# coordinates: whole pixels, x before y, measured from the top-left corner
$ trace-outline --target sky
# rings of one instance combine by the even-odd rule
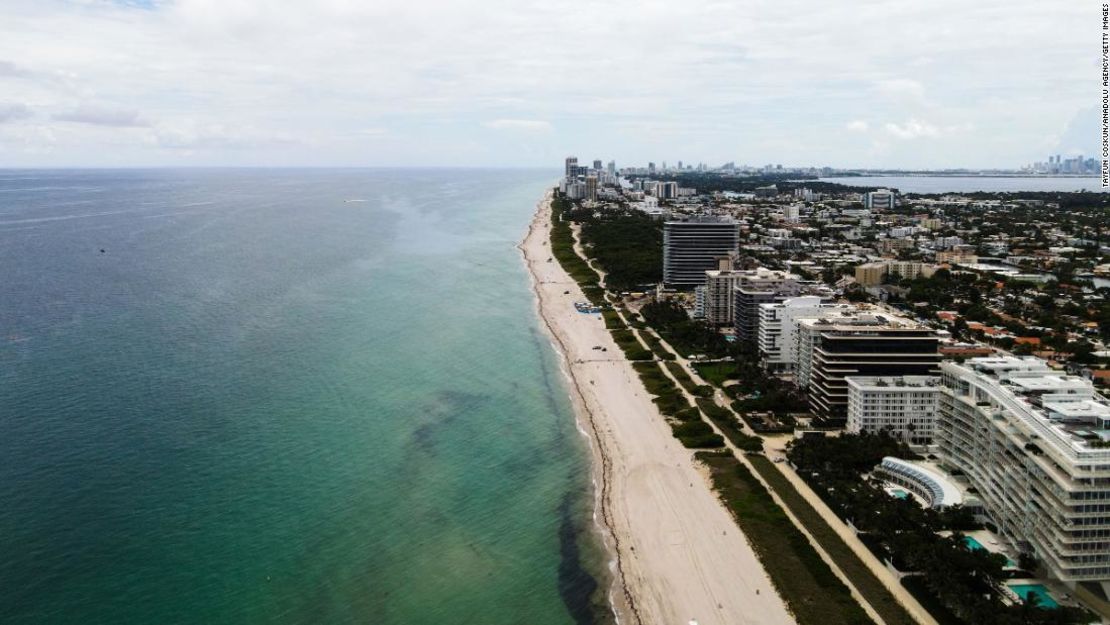
[[[625,0],[565,2],[512,0],[0,0],[0,167],[257,166],[540,166],[558,168],[567,154],[632,166],[654,161],[886,168],[1018,167],[1057,153],[1094,155],[1097,145],[1101,62],[1100,3],[1090,0],[734,0]]]

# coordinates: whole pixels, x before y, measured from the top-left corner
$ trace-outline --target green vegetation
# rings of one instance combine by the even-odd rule
[[[624,329],[625,325],[616,311],[611,309],[603,309],[602,314],[605,325],[606,328],[611,330],[616,329]]]
[[[696,407],[692,407],[672,380],[653,362],[635,362],[633,366],[649,394],[655,395],[653,402],[658,406],[661,413],[668,418],[674,435],[686,448],[718,448],[724,446],[724,440],[703,421],[701,412]]]
[[[582,223],[581,237],[588,246],[590,254],[606,273],[606,282],[610,289],[617,291],[634,291],[645,285],[657,284],[662,278],[662,224],[637,210],[627,211],[603,211],[596,218],[592,210],[588,216],[580,211],[574,214],[574,220]]]
[[[699,398],[696,402],[701,411],[714,423],[735,446],[743,451],[751,453],[763,451],[763,443],[760,437],[746,434],[737,420],[731,412],[719,406],[711,399]]]
[[[632,365],[637,372],[648,393],[658,396],[661,395],[679,393],[679,389],[671,379],[664,374],[654,362],[637,362]]]
[[[714,432],[711,427],[701,419],[682,422],[672,425],[672,430],[675,436],[688,448],[719,448],[724,446],[724,441],[722,437]]]
[[[665,365],[672,375],[687,392],[697,397],[712,397],[714,391],[711,386],[701,385],[696,384],[682,366],[676,362],[666,362]]]
[[[629,360],[634,361],[652,360],[652,353],[641,345],[631,330],[625,329],[609,330],[614,340],[624,353]]]
[[[861,625],[873,622],[851,595],[850,590],[821,558],[803,534],[793,524],[759,481],[730,453],[700,452],[696,457],[710,468],[713,484],[752,546],[779,593],[800,625]]]
[[[673,360],[677,357],[673,353],[666,349],[658,339],[648,331],[643,323],[639,323],[640,335],[647,343],[653,354],[661,360]]]
[[[844,434],[837,437],[806,438],[792,443],[789,456],[801,475],[837,515],[850,521],[861,533],[861,540],[882,560],[890,560],[899,570],[917,573],[921,579],[916,592],[931,595],[924,603],[938,603],[965,622],[979,625],[1060,624],[1087,622],[1090,616],[1082,610],[1062,607],[1054,610],[1034,609],[1026,605],[1006,605],[1001,601],[1005,556],[982,549],[974,550],[967,546],[961,531],[975,527],[973,516],[958,506],[947,508],[942,512],[929,508],[923,508],[913,501],[888,496],[877,479],[864,480],[861,474],[871,471],[885,456],[914,457],[902,442],[884,435]],[[941,530],[952,530],[951,535],[939,536]]]
[[[641,313],[648,324],[665,340],[682,355],[704,354],[711,357],[723,357],[729,355],[729,345],[722,335],[704,321],[691,319],[682,306],[676,302],[669,300],[649,302],[641,309]]]
[[[698,372],[700,376],[708,382],[719,387],[724,387],[727,381],[734,380],[738,378],[740,374],[735,364],[731,362],[714,362],[710,363],[695,363],[693,366]]]
[[[766,457],[753,455],[748,458],[754,468],[806,530],[835,562],[844,574],[882,618],[887,625],[914,625],[915,621],[877,577],[775,466]]]
[[[603,305],[605,301],[603,291],[598,284],[598,275],[575,251],[573,247],[573,236],[568,222],[563,220],[563,215],[573,205],[567,199],[557,196],[552,201],[552,226],[550,236],[550,244],[553,257],[557,260],[566,272],[578,283],[586,297],[595,305]]]
[[[767,373],[759,363],[752,347],[743,343],[733,347],[733,362],[698,363],[694,365],[702,377],[711,383],[721,387],[726,394],[736,399],[731,406],[756,432],[781,432],[792,431],[794,423],[793,413],[807,412],[808,407],[803,394],[793,385]],[[770,422],[748,413],[762,412],[771,414]],[[734,382],[726,386],[724,382]]]

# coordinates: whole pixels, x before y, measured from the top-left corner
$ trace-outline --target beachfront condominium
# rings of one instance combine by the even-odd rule
[[[932,443],[937,415],[939,390],[938,386],[939,378],[935,376],[851,376],[846,379],[848,391],[847,418],[847,431],[855,433],[865,432],[872,433],[884,432],[913,445],[928,445]]]
[[[695,292],[700,292],[703,298],[703,317],[710,324],[716,326],[727,326],[733,324],[733,306],[734,302],[733,289],[745,271],[733,269],[735,261],[735,255],[718,259],[718,268],[705,271],[705,285]]]
[[[938,350],[939,338],[934,330],[906,318],[884,313],[866,312],[838,313],[825,316],[799,320],[797,329],[798,361],[797,383],[807,389],[811,410],[821,419],[832,426],[846,422],[848,398],[847,377],[858,376],[936,375],[940,358]]]
[[[804,295],[816,295],[831,301],[833,293],[829,288],[818,282],[802,280],[799,276],[785,271],[773,270],[762,267],[748,272],[739,279],[734,290],[734,323],[738,339],[755,343],[758,339],[761,305],[782,302],[788,299]]]
[[[598,176],[590,174],[585,177],[585,199],[596,202],[598,194]]]
[[[758,304],[758,347],[761,361],[767,370],[778,373],[789,373],[795,370],[798,360],[796,333],[798,320],[804,318],[814,318],[834,312],[848,312],[856,309],[855,305],[830,303],[827,297],[817,296],[800,296],[773,303]]]
[[[963,474],[969,486],[975,489],[988,517],[1017,551],[1033,554],[1052,576],[1074,587],[1076,583],[1084,582],[1102,586],[1096,593],[1108,597],[1110,588],[1110,402],[1095,392],[1090,381],[1050,369],[1043,361],[1032,357],[990,357],[943,363],[936,437],[941,467]]]
[[[689,289],[705,283],[705,271],[718,268],[718,259],[737,253],[739,243],[739,226],[731,217],[703,215],[689,218],[683,221],[668,221],[664,222],[663,253],[663,275],[666,286],[674,288]]]
[[[577,176],[577,172],[578,168],[577,163],[577,157],[570,156],[565,159],[565,178],[569,179]]]

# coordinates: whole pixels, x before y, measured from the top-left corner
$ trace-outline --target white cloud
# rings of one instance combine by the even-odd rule
[[[863,120],[854,120],[847,123],[845,127],[849,130],[855,132],[867,132],[869,129],[869,125],[867,121]]]
[[[149,122],[145,121],[137,110],[111,108],[91,105],[81,105],[61,113],[57,113],[52,116],[53,120],[98,126],[117,127],[144,127],[149,126]]]
[[[553,131],[553,127],[550,122],[541,120],[517,119],[498,119],[482,123],[483,127],[499,130],[509,130],[529,132],[541,132],[545,133]]]
[[[924,97],[926,92],[925,87],[919,82],[915,80],[903,78],[878,81],[874,86],[874,90],[883,95],[890,97],[899,98],[920,99]]]
[[[25,119],[31,117],[31,111],[27,106],[21,103],[6,103],[0,102],[0,123],[10,122]]]
[[[1098,25],[1081,3],[1050,4],[1037,0],[938,0],[928,3],[870,0],[865,12],[837,3],[690,0],[680,3],[610,0],[601,11],[587,5],[570,12],[545,0],[475,0],[471,2],[391,0],[188,0],[120,1],[6,0],[0,3],[0,92],[38,111],[59,113],[47,122],[57,133],[66,164],[97,164],[107,153],[139,163],[174,164],[183,148],[205,150],[211,164],[553,164],[519,137],[541,134],[560,153],[587,153],[625,163],[668,160],[801,164],[917,166],[1001,166],[1042,159],[1043,137],[1062,132],[1061,112],[1091,107],[1091,69],[1080,62],[1098,36]],[[868,120],[867,137],[889,136],[893,147],[879,156],[849,130],[864,130],[839,120]],[[24,151],[4,145],[0,166],[22,164]],[[908,138],[936,137],[936,150],[910,149]],[[72,109],[78,103],[109,103],[118,110]],[[147,128],[143,132],[109,133],[102,126]],[[950,131],[947,120],[961,120],[967,130]],[[1012,68],[1021,67],[1023,81],[1012,81]],[[1053,85],[1053,98],[1043,98],[1044,84]]]
[[[916,139],[922,137],[935,137],[941,132],[936,126],[916,119],[911,119],[903,124],[886,123],[883,128],[892,136],[899,139],[908,140]]]
[[[285,134],[268,133],[252,127],[232,127],[222,124],[207,124],[189,120],[167,124],[162,124],[153,130],[149,138],[150,142],[157,146],[170,149],[191,151],[200,150],[248,150],[256,148],[269,148],[300,143],[298,139]]]
[[[32,76],[32,73],[10,61],[0,60],[0,77],[15,77],[22,78]]]

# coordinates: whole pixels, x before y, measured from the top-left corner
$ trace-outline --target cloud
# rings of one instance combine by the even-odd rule
[[[878,81],[873,87],[875,91],[887,97],[915,99],[922,99],[925,94],[925,88],[920,82],[910,79],[901,78]]]
[[[553,126],[550,122],[542,120],[518,119],[498,119],[485,122],[482,125],[487,128],[498,130],[507,130],[540,133],[547,133],[554,130]]]
[[[424,0],[315,0],[0,0],[0,96],[57,114],[58,164],[95,164],[108,158],[172,166],[187,146],[204,146],[208,164],[557,165],[564,153],[590,154],[628,164],[667,160],[866,166],[1017,166],[1043,157],[1045,136],[1060,132],[1068,114],[1091,105],[1090,68],[1081,63],[1100,28],[1082,3],[1046,3],[1041,0],[934,0],[928,3],[868,0],[866,12],[847,9],[843,3],[688,0],[683,3],[612,0],[585,20],[544,0]],[[5,143],[0,165],[32,163]],[[132,110],[83,110],[75,103],[99,103]],[[877,138],[889,142],[891,150],[878,156],[869,146]],[[948,131],[950,119],[972,124],[966,132]],[[141,132],[102,132],[104,127],[147,127]],[[32,124],[5,124],[6,137],[25,129]],[[550,143],[557,154],[534,149],[534,143]],[[1021,67],[1023,80],[1013,82],[1013,67]],[[1052,84],[1052,98],[1044,98],[1044,84]],[[388,135],[365,128],[387,125]]]
[[[138,111],[134,110],[107,108],[88,105],[82,105],[69,111],[53,115],[52,120],[100,126],[127,128],[125,127],[147,127],[151,124],[144,120]]]
[[[1096,107],[1092,107],[1079,110],[1073,117],[1055,145],[1054,152],[1072,155],[1083,155],[1090,156],[1097,153],[1097,145],[1099,133],[1099,111]]]
[[[911,119],[903,124],[886,123],[883,128],[891,135],[896,138],[904,140],[910,140],[925,137],[935,137],[941,132],[937,127],[931,124],[914,119]]]
[[[867,132],[869,129],[869,125],[867,121],[861,120],[854,120],[847,123],[845,127],[849,130],[855,132]]]
[[[28,71],[13,63],[8,61],[0,60],[0,77],[24,78],[33,76],[32,72]]]
[[[182,122],[163,124],[153,130],[150,140],[153,144],[163,148],[186,151],[201,150],[247,150],[259,148],[278,147],[303,143],[296,138],[285,134],[273,134],[260,131],[252,127],[232,127],[222,124],[207,124],[189,120]]]
[[[31,117],[31,111],[26,105],[19,103],[0,103],[0,123],[4,123],[24,119]]]

